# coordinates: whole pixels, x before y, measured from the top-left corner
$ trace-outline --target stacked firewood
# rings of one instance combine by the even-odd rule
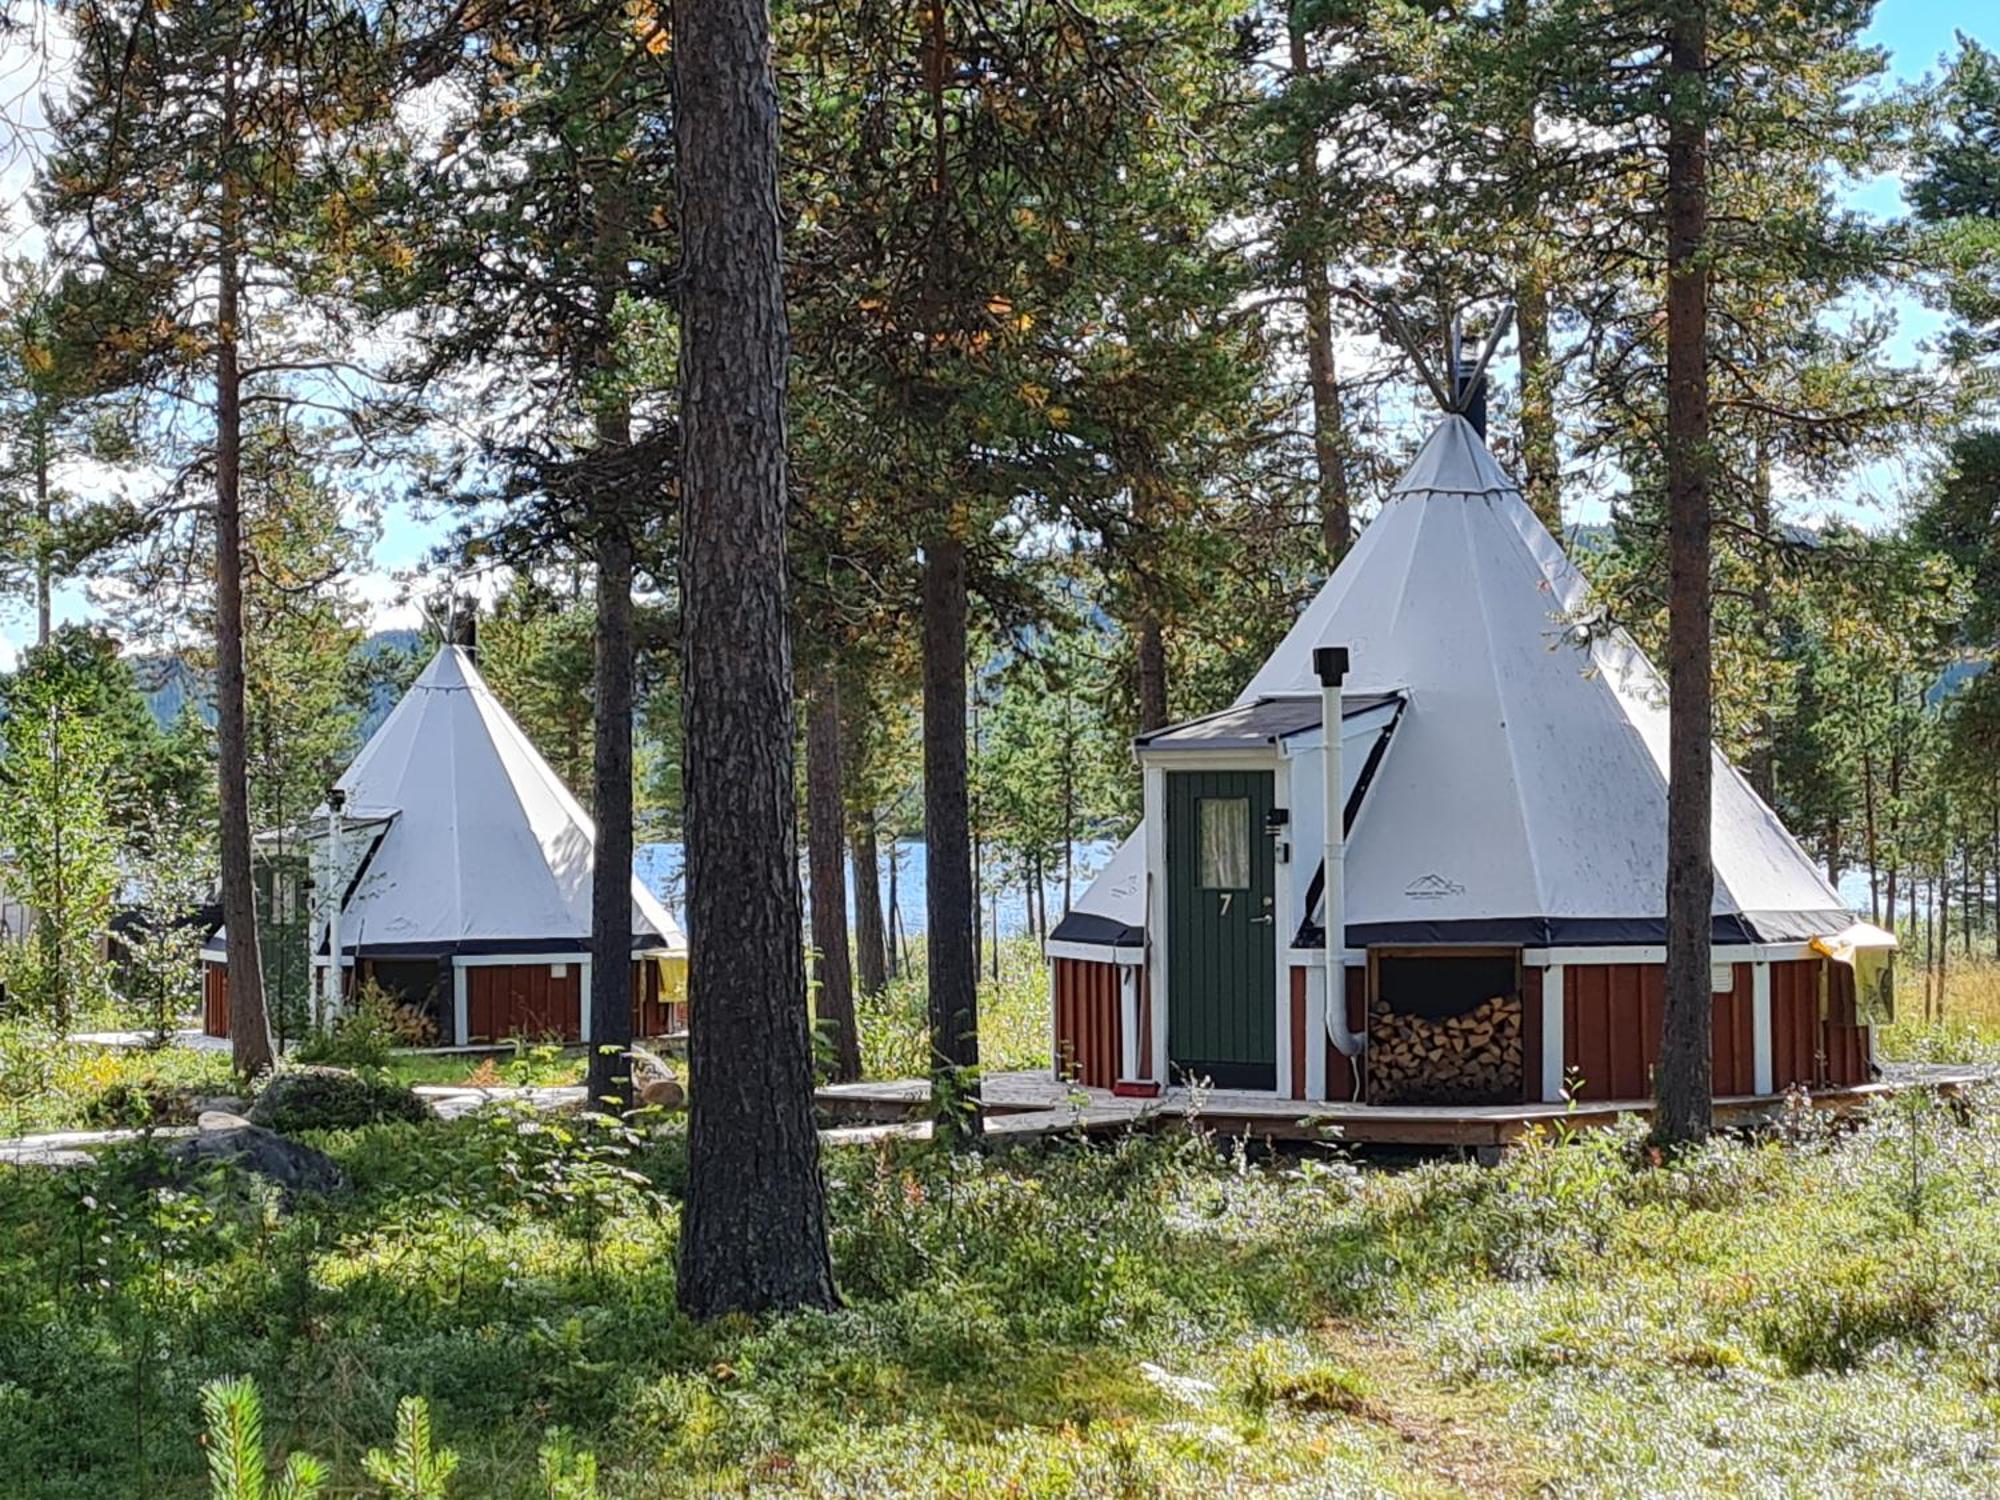
[[[1397,1011],[1380,998],[1372,1006],[1366,1068],[1371,1103],[1464,1103],[1512,1101],[1520,1097],[1522,1070],[1522,1004],[1517,996],[1491,998],[1460,1014],[1435,1020]]]

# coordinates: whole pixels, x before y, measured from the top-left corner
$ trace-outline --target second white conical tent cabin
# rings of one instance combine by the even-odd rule
[[[449,644],[438,652],[334,785],[340,817],[323,805],[308,827],[311,867],[322,887],[340,887],[337,921],[330,902],[319,900],[311,935],[314,963],[322,975],[337,941],[347,990],[370,980],[428,1021],[437,1041],[478,1044],[518,1037],[587,1041],[594,830],[590,817],[494,695],[464,648]],[[686,940],[672,915],[635,876],[630,887],[636,1035],[659,1034],[682,1025]],[[205,1029],[220,1035],[226,1023],[226,933],[218,933],[205,948]]]

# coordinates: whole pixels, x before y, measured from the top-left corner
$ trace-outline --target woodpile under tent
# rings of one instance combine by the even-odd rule
[[[589,1037],[590,908],[595,832],[587,814],[494,696],[463,647],[447,646],[431,661],[339,780],[310,827],[313,878],[311,940],[314,969],[335,1008],[370,982],[426,1018],[441,1045],[480,1045],[519,1037],[581,1043]],[[685,1027],[686,939],[671,913],[635,877],[632,882],[630,957],[634,979],[634,1035],[659,1037]],[[219,931],[205,946],[203,1029],[214,1037],[228,1034],[227,933]],[[337,954],[339,989],[327,984]]]
[[[1093,1088],[1140,1097],[1189,1082],[1304,1101],[1466,1105],[1646,1099],[1660,1050],[1664,1004],[1667,717],[1664,684],[1629,637],[1595,623],[1584,580],[1488,451],[1475,381],[1457,396],[1381,509],[1267,662],[1227,709],[1139,737],[1144,819],[1050,936],[1053,1074]],[[1771,809],[1718,751],[1713,792],[1714,1091],[1743,1098],[1866,1085],[1875,1075],[1870,1023],[1888,1018],[1890,935],[1858,921]]]

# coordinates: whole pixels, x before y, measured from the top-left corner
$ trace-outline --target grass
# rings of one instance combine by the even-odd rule
[[[0,1023],[0,1135],[166,1123],[189,1116],[191,1104],[202,1097],[234,1094],[227,1054],[180,1048],[122,1049],[53,1040],[38,1028],[16,1023]]]
[[[1269,1157],[1191,1133],[955,1157],[911,1145],[830,1151],[826,1163],[841,1311],[695,1326],[673,1310],[683,1139],[672,1128],[631,1155],[507,1115],[321,1136],[356,1184],[349,1197],[291,1211],[219,1186],[177,1196],[138,1188],[114,1166],[87,1178],[0,1170],[0,1494],[51,1497],[202,1494],[195,1393],[204,1379],[248,1373],[264,1388],[270,1436],[328,1461],[343,1495],[364,1493],[359,1455],[388,1441],[398,1397],[422,1393],[463,1464],[456,1496],[534,1496],[537,1450],[552,1427],[598,1452],[611,1496],[1782,1495],[1938,1495],[1992,1492],[2000,1459],[2000,1100],[1954,1111],[1915,1098],[1838,1135],[1803,1116],[1769,1139],[1722,1141],[1673,1164],[1655,1163],[1629,1133],[1529,1145],[1492,1170],[1441,1159],[1398,1172],[1356,1167],[1331,1150]]]
[[[992,946],[983,950],[978,1002],[981,1065],[986,1071],[996,1072],[1047,1065],[1050,1053],[1048,968],[1032,938],[1012,938],[1000,944],[998,980],[992,976]],[[931,1060],[926,1035],[925,951],[921,938],[912,944],[906,969],[876,998],[862,997],[856,1002],[865,1077],[876,1079],[927,1076]]]
[[[1896,1022],[1877,1031],[1877,1054],[1886,1059],[1934,1061],[1979,1058],[2000,1060],[2000,963],[1985,957],[1966,958],[1955,951],[1947,968],[1941,1005],[1934,996],[1927,1016],[1921,954],[1906,951],[1898,956]]]

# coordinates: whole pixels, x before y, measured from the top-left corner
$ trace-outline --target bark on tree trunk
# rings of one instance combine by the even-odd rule
[[[629,516],[643,500],[604,483],[593,497],[596,635],[592,713],[592,790],[596,841],[592,883],[591,1049],[586,1078],[587,1098],[616,1112],[630,1107],[633,1097],[629,1053],[634,1034],[632,941],[634,641],[632,592],[633,548]],[[590,203],[595,217],[594,270],[597,326],[613,328],[618,300],[629,279],[630,241],[624,196],[598,181]],[[622,453],[632,446],[630,402],[611,397],[594,417],[595,446],[599,453]],[[615,383],[614,352],[608,334],[598,344],[592,364]]]
[[[1331,301],[1324,245],[1323,203],[1316,134],[1308,134],[1300,141],[1297,164],[1297,239],[1305,318],[1305,339],[1322,547],[1329,569],[1343,557],[1351,541],[1351,503],[1346,464],[1346,431],[1333,347]],[[1289,28],[1290,62],[1294,78],[1304,80],[1313,72],[1305,31],[1295,5]]]
[[[1555,372],[1551,354],[1549,293],[1543,270],[1535,261],[1531,242],[1514,289],[1519,347],[1518,391],[1523,493],[1533,511],[1552,534],[1561,534],[1560,478],[1554,384]],[[1539,155],[1534,107],[1532,101],[1512,127],[1510,155],[1515,172],[1524,180],[1532,179]],[[1522,37],[1528,26],[1528,0],[1504,0],[1502,34],[1510,39]],[[1539,233],[1543,226],[1538,202],[1529,219],[1530,230]]]
[[[889,979],[899,978],[902,971],[901,925],[899,880],[900,872],[900,852],[893,838],[889,848],[888,902],[885,935],[887,943],[887,971]]]
[[[592,782],[596,842],[592,872],[591,1048],[586,1084],[592,1107],[629,1108],[632,1096],[628,1053],[633,1037],[632,911],[633,827],[633,763],[632,724],[634,691],[632,579],[633,561],[630,536],[617,497],[606,497],[598,506],[594,542],[596,574],[596,632]],[[600,451],[630,446],[629,418],[622,412],[599,418],[596,432]]]
[[[36,644],[43,647],[48,645],[52,627],[53,522],[54,515],[49,472],[51,459],[47,417],[39,411],[35,415],[33,436],[36,496],[35,583],[36,613]]]
[[[872,997],[882,993],[888,980],[886,932],[880,885],[880,853],[874,810],[866,808],[854,816],[850,837],[850,856],[854,871],[856,911],[855,936],[857,947],[856,972],[861,995]]]
[[[241,379],[238,352],[241,282],[238,195],[234,172],[224,172],[217,272],[215,494],[216,548],[216,698],[218,761],[220,884],[227,945],[232,1063],[237,1075],[247,1077],[269,1070],[275,1057],[265,1003],[249,815],[247,725],[242,578],[241,455]],[[237,121],[234,68],[225,69],[222,129],[226,139],[234,139]]]
[[[778,111],[766,0],[681,0],[675,15],[682,295],[682,526],[684,786],[690,955],[690,1126],[678,1280],[679,1305],[696,1317],[835,1303],[812,1093],[813,1069],[804,986],[793,757],[793,692],[786,575],[786,332],[778,194]]]
[[[1139,686],[1140,728],[1142,733],[1163,727],[1168,723],[1168,689],[1166,652],[1162,628],[1156,616],[1148,614],[1139,621],[1137,636]]]
[[[848,784],[846,798],[849,811],[848,836],[855,888],[856,973],[861,995],[875,997],[885,989],[889,975],[887,934],[881,888],[878,818],[868,790],[870,781],[867,775],[868,739],[863,731],[861,715],[869,709],[865,692],[858,703],[852,695],[843,705],[843,774]]]
[[[970,834],[966,717],[967,591],[963,542],[940,534],[926,545],[923,575],[923,764],[926,877],[928,1016],[933,1062],[934,1097],[941,1132],[977,1131],[977,1112],[943,1107],[965,1087],[959,1072],[978,1064],[976,919]]]
[[[1882,915],[1875,794],[1875,785],[1872,754],[1864,749],[1862,756],[1862,777],[1864,796],[1864,834],[1865,856],[1868,874],[1871,910],[1871,922],[1879,926],[1883,919]]]
[[[1666,1001],[1654,1133],[1664,1143],[1686,1143],[1705,1137],[1712,1124],[1711,1036],[1713,1009],[1711,966],[1713,875],[1711,831],[1712,741],[1709,398],[1706,366],[1707,290],[1703,248],[1707,233],[1706,10],[1702,0],[1690,0],[1673,16],[1668,61],[1670,108],[1665,209],[1667,242],[1667,468],[1669,555],[1669,668],[1670,724],[1668,813]]]
[[[1756,714],[1757,731],[1744,768],[1747,779],[1764,803],[1776,808],[1776,723],[1766,698]],[[1772,466],[1764,440],[1757,439],[1753,457],[1754,471],[1750,520],[1761,538],[1771,536],[1773,529]],[[1753,629],[1762,643],[1772,627],[1773,599],[1767,570],[1756,568],[1749,590]]]
[[[817,987],[817,1020],[831,1046],[834,1081],[847,1082],[860,1078],[861,1062],[848,936],[841,759],[841,710],[836,676],[829,668],[819,672],[810,703],[806,746],[811,929],[815,951],[814,970]]]

